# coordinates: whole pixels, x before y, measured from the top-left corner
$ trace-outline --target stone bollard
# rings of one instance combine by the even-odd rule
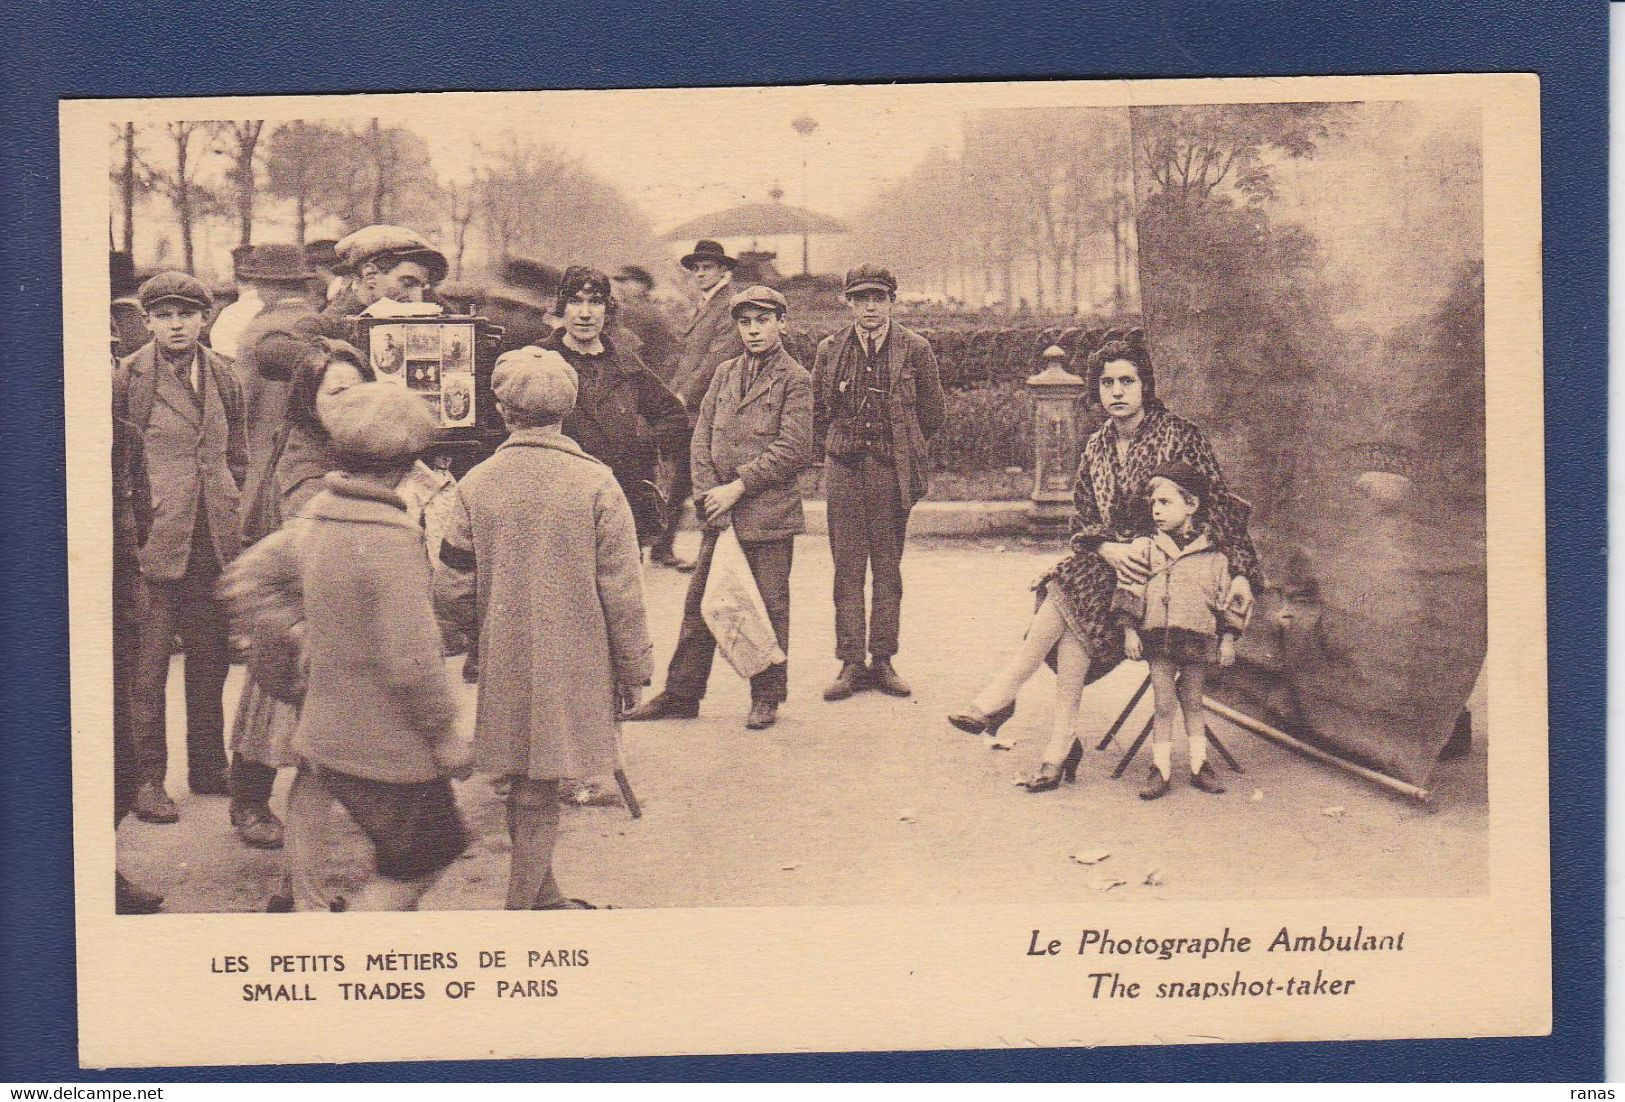
[[[1030,498],[1029,526],[1036,531],[1051,532],[1068,524],[1072,509],[1072,485],[1080,457],[1082,442],[1079,431],[1077,401],[1087,387],[1086,381],[1066,369],[1066,351],[1052,344],[1041,353],[1042,370],[1027,379],[1026,385],[1033,398],[1034,418],[1035,485]]]

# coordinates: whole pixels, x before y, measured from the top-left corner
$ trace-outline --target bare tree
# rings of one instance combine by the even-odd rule
[[[453,278],[461,280],[463,276],[463,264],[470,231],[478,210],[476,203],[478,192],[478,180],[472,176],[465,182],[453,181],[444,185],[442,191],[451,228],[453,252],[452,261]]]
[[[1348,108],[1344,104],[1282,103],[1252,105],[1245,114],[1224,106],[1199,105],[1140,108],[1134,114],[1138,155],[1152,183],[1164,194],[1183,199],[1204,199],[1224,184],[1254,199],[1274,194],[1265,156],[1272,151],[1290,157],[1311,157],[1318,144],[1333,133]]]
[[[221,144],[220,152],[230,160],[231,166],[228,175],[233,191],[239,226],[239,245],[246,246],[252,244],[257,186],[256,153],[264,125],[264,120],[225,121],[213,125],[213,129]]]
[[[132,121],[114,125],[115,161],[110,175],[118,190],[121,221],[121,248],[125,253],[133,255],[134,239],[134,205],[138,196],[148,189],[147,181],[139,170],[135,126]]]
[[[195,272],[194,231],[199,220],[216,209],[218,200],[213,190],[200,179],[206,158],[210,124],[202,121],[180,121],[164,124],[158,131],[168,139],[163,156],[149,158],[137,155],[138,169],[147,185],[168,199],[174,208],[180,231],[184,269],[190,273]]]

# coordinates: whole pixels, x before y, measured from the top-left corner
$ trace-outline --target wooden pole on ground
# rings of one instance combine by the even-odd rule
[[[1305,743],[1277,729],[1208,697],[1204,697],[1204,706],[1215,714],[1253,733],[1317,761],[1330,765],[1420,802],[1428,802],[1432,798],[1429,790],[1396,779],[1380,772],[1340,758],[1335,755]]]

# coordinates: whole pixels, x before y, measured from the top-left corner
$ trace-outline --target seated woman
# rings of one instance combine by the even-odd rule
[[[1168,411],[1157,396],[1150,356],[1137,332],[1125,340],[1110,341],[1089,359],[1089,388],[1109,417],[1085,444],[1074,488],[1075,513],[1070,541],[1072,552],[1037,583],[1040,605],[1016,654],[965,710],[948,717],[953,726],[970,733],[994,733],[1011,717],[1019,690],[1052,652],[1058,674],[1051,732],[1038,773],[1025,785],[1030,793],[1046,792],[1074,779],[1083,749],[1073,730],[1083,685],[1108,673],[1125,657],[1123,631],[1112,621],[1112,596],[1119,583],[1144,584],[1150,568],[1144,551],[1130,542],[1150,525],[1146,490],[1153,472],[1166,463],[1184,462],[1202,473],[1211,491],[1209,519],[1214,541],[1226,557],[1232,577],[1228,605],[1237,616],[1244,617],[1262,580],[1258,558],[1247,532],[1247,506],[1229,493],[1209,442],[1194,424]]]

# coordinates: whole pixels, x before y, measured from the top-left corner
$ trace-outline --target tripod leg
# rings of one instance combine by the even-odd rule
[[[1150,687],[1150,679],[1148,675],[1130,699],[1116,720],[1107,731],[1097,746],[1097,751],[1104,751],[1114,740],[1117,734]]]
[[[1120,760],[1112,773],[1112,778],[1117,779],[1121,777],[1130,763],[1152,732],[1154,721],[1154,717],[1147,720],[1143,730]]]
[[[1209,726],[1204,726],[1204,731],[1207,739],[1218,751],[1232,771],[1239,773],[1246,772],[1213,732]]]

